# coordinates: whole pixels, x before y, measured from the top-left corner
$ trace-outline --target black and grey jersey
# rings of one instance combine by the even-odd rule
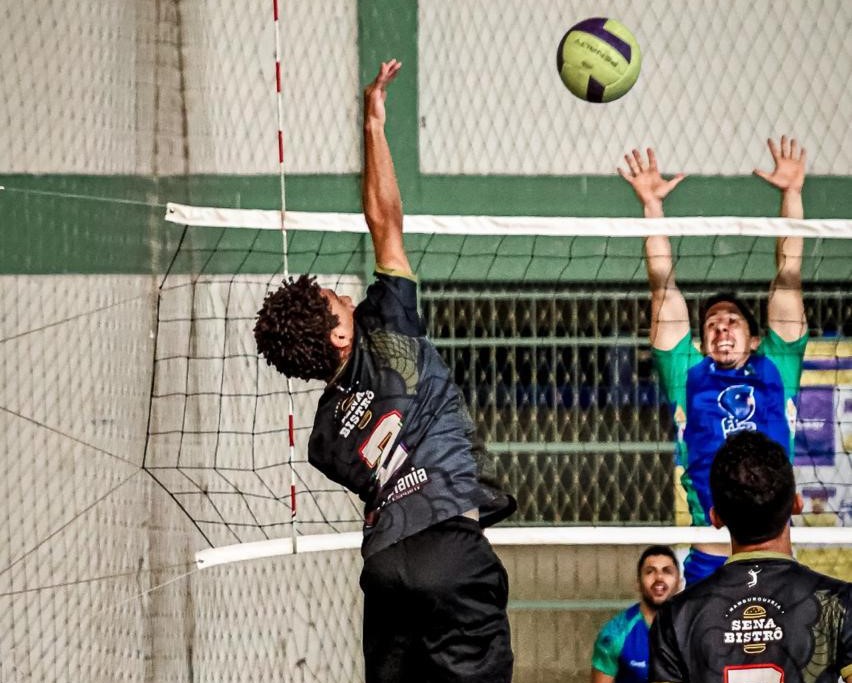
[[[365,299],[355,310],[355,340],[347,365],[328,386],[320,399],[309,444],[309,461],[329,478],[358,494],[365,504],[365,537],[361,552],[366,557],[398,541],[447,519],[478,508],[483,527],[500,520],[515,510],[514,500],[496,487],[489,457],[476,438],[474,424],[445,363],[427,336],[417,308],[417,284],[413,279],[377,273],[376,282],[369,287]]]
[[[714,574],[690,587],[664,604],[658,613],[651,630],[651,662],[649,681],[659,683],[837,683],[838,678],[852,675],[852,584],[819,574],[778,553],[742,553],[734,556]]]

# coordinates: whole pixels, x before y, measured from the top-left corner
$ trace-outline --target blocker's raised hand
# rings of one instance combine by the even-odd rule
[[[647,216],[662,214],[662,200],[685,178],[684,174],[677,174],[669,180],[664,179],[659,171],[656,157],[653,148],[647,148],[647,162],[638,149],[634,149],[631,153],[625,154],[624,158],[628,168],[627,172],[619,166],[616,170],[632,187],[637,197],[643,205]]]
[[[754,174],[782,191],[801,191],[805,180],[806,150],[800,147],[796,139],[782,135],[779,146],[770,138],[767,142],[769,150],[775,164],[775,168],[771,173],[758,169],[754,169]]]

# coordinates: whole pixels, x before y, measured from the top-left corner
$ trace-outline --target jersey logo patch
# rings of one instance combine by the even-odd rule
[[[751,569],[747,572],[751,578],[747,585],[748,588],[751,588],[757,585],[758,581],[757,575],[760,573],[761,569]]]
[[[733,433],[745,430],[756,431],[756,424],[751,421],[756,409],[756,401],[754,395],[754,387],[747,385],[733,385],[723,390],[717,397],[717,405],[728,415],[721,420],[722,431],[725,437]]]
[[[374,391],[369,391],[357,392],[348,396],[337,406],[336,412],[343,412],[342,424],[339,435],[345,438],[356,428],[363,429],[369,422],[372,416],[371,412],[368,410],[374,398]]]
[[[768,644],[774,643],[782,640],[784,636],[783,627],[767,612],[767,607],[771,608],[776,614],[784,614],[780,604],[770,598],[759,597],[740,600],[727,611],[725,616],[730,619],[727,630],[723,632],[723,644],[728,645],[742,644],[743,652],[747,654],[759,654],[765,652]]]
[[[386,502],[391,503],[395,502],[416,492],[421,490],[429,481],[428,474],[424,468],[416,468],[412,467],[409,471],[400,477],[388,497]]]

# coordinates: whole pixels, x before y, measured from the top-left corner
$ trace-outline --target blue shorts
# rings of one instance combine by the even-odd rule
[[[685,585],[689,586],[705,578],[713,573],[724,564],[729,557],[725,556],[708,554],[693,547],[689,551],[688,555],[684,561],[684,573]]]

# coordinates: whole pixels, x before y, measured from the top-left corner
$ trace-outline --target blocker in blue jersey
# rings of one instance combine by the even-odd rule
[[[700,319],[700,352],[692,339],[687,304],[676,283],[671,244],[666,235],[655,235],[645,238],[645,255],[651,298],[650,343],[660,381],[673,411],[677,462],[693,526],[709,526],[709,510],[712,505],[708,478],[713,455],[729,435],[741,431],[762,431],[784,445],[791,460],[793,456],[793,444],[802,361],[807,340],[807,325],[801,287],[802,237],[779,237],[776,246],[776,275],[771,284],[767,306],[768,330],[762,337],[756,318],[735,292],[720,292],[703,303]],[[805,176],[806,153],[795,140],[782,136],[780,145],[767,141],[776,168],[771,172],[756,170],[755,174],[781,191],[781,217],[803,218],[802,189]],[[663,199],[684,179],[682,173],[666,181],[661,176],[653,149],[647,149],[647,161],[637,149],[624,157],[629,170],[618,169],[641,201],[646,218],[663,217]],[[726,545],[693,546],[683,566],[687,586],[708,575],[723,564],[731,549]]]

